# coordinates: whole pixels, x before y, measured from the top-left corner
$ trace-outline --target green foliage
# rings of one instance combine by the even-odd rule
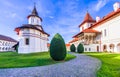
[[[117,54],[113,53],[115,54],[111,53],[85,53],[88,55],[99,59],[99,61],[100,59],[102,63],[101,67],[97,72],[97,77],[120,77],[120,54]]]
[[[60,61],[65,59],[66,55],[66,48],[64,40],[61,35],[57,33],[53,38],[50,45],[50,56],[51,56],[53,60]]]
[[[83,53],[84,52],[84,48],[82,44],[80,43],[77,47],[77,52],[79,53]]]
[[[24,54],[19,54],[16,52],[0,52],[0,68],[12,68],[25,67],[40,66],[48,65],[58,63],[60,62],[56,61],[55,61],[50,58],[49,52],[40,52],[36,53]],[[67,58],[66,56],[65,61],[67,61],[71,59],[75,58],[75,56],[70,54],[67,54]]]
[[[76,50],[76,48],[74,44],[73,43],[70,47],[71,52],[75,52]]]

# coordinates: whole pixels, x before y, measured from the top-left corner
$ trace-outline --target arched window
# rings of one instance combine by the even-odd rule
[[[7,51],[7,47],[5,50]]]
[[[2,49],[4,52],[4,47]]]
[[[7,42],[6,41],[5,46],[7,46]]]
[[[4,42],[2,44],[4,47]]]
[[[103,45],[103,51],[107,51],[107,45]]]
[[[89,51],[91,51],[91,48],[89,48]]]

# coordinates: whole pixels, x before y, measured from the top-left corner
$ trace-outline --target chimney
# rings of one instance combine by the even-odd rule
[[[100,17],[98,15],[96,18],[96,22],[99,22],[100,21]]]
[[[113,4],[113,8],[115,12],[120,8],[120,3],[118,2],[117,2]]]

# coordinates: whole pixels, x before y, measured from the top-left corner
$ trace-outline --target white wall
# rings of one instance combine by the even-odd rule
[[[82,27],[84,27],[84,29],[86,29],[90,27],[92,23],[93,24],[95,23],[92,22],[87,22],[83,24],[80,28],[80,33],[82,31]]]
[[[114,44],[116,46],[119,42],[120,44],[120,13],[119,16],[116,17],[108,21],[107,21],[99,26],[94,28],[95,30],[102,31],[102,35],[101,40],[102,46],[106,44],[107,46],[108,44],[108,49],[109,51],[109,46],[110,44]],[[106,29],[107,34],[105,37],[104,34],[104,29]],[[103,48],[104,47],[100,48],[103,49]],[[99,39],[100,39],[100,38],[99,37]],[[116,50],[115,49],[115,51],[116,51]]]
[[[0,40],[0,51],[14,51],[14,49],[12,47],[16,44],[18,43],[16,42],[7,41],[3,40]]]
[[[39,25],[41,25],[41,21],[39,17],[31,16],[30,18],[29,16],[28,23],[28,24]]]
[[[29,29],[27,33],[26,29],[23,30],[21,30],[20,33],[21,33],[19,37],[20,38],[19,43],[18,53],[30,53],[39,52],[48,51],[47,45],[48,39],[47,41],[48,36],[47,35],[42,33],[37,30],[31,29]],[[25,38],[29,38],[30,43],[28,44],[30,45],[26,45],[25,42]]]

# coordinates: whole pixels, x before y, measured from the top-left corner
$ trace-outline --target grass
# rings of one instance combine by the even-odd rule
[[[52,60],[49,54],[49,52],[41,52],[37,53],[25,54],[19,54],[15,52],[0,52],[0,68],[10,68],[23,67],[27,67],[40,66],[52,64],[58,63],[61,61],[56,61]],[[67,58],[66,56],[65,61],[67,61],[74,58],[76,57],[70,54],[67,54]],[[62,62],[64,62],[63,60]]]
[[[98,69],[97,76],[98,77],[120,77],[120,54],[117,54],[113,53],[115,54],[111,53],[86,53],[86,54],[99,59],[100,61],[101,59],[102,65],[100,69],[99,71]]]

